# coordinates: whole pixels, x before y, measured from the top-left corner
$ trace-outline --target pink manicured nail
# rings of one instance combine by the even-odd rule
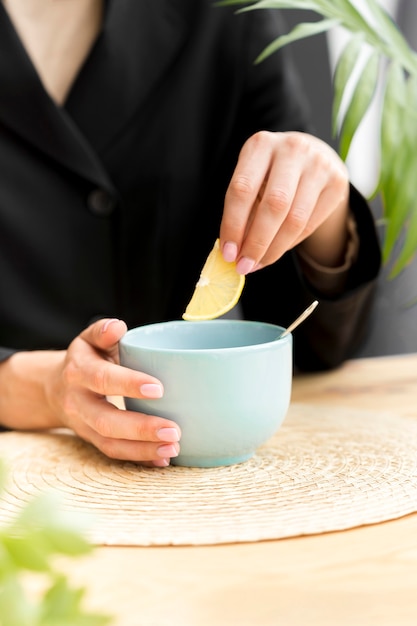
[[[178,431],[174,428],[169,428],[165,427],[167,428],[162,428],[157,431],[157,435],[160,440],[166,442],[178,442],[179,440],[179,435]]]
[[[153,460],[152,462],[154,467],[166,467],[168,466],[170,462],[169,459],[165,458],[164,459],[158,460]]]
[[[161,398],[163,395],[163,389],[161,385],[152,383],[147,383],[149,384],[142,384],[140,388],[140,390],[143,396],[149,398],[154,398],[152,399]]]
[[[163,457],[167,457],[169,458],[178,456],[178,452],[175,446],[171,444],[172,445],[164,445],[160,446],[157,448],[157,452],[158,456]]]
[[[251,272],[255,265],[255,261],[252,259],[246,257],[242,257],[238,262],[236,267],[237,273],[245,275]]]
[[[226,262],[233,262],[236,260],[237,254],[238,249],[236,244],[232,242],[226,242],[223,247],[223,257]]]
[[[110,325],[121,320],[114,318],[112,319],[108,319],[103,325],[101,331],[103,333],[105,333]]]

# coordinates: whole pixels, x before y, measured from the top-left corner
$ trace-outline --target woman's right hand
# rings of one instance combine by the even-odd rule
[[[0,364],[0,424],[13,429],[39,429],[68,427],[81,438],[91,443],[107,456],[116,459],[134,461],[153,466],[166,466],[179,452],[180,427],[174,422],[161,417],[120,409],[109,400],[109,396],[125,396],[139,398],[159,398],[163,393],[162,383],[152,376],[120,366],[118,354],[118,343],[128,328],[122,320],[102,319],[89,326],[74,339],[66,351],[37,351],[16,353]]]

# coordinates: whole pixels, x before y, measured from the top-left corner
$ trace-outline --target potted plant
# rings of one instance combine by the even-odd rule
[[[417,139],[417,55],[407,42],[393,19],[376,0],[361,0],[359,9],[349,0],[222,0],[216,5],[250,5],[236,10],[240,12],[266,9],[296,9],[314,11],[321,19],[310,22],[300,22],[288,33],[271,42],[254,62],[259,63],[284,46],[292,42],[340,27],[349,32],[350,36],[338,60],[333,77],[332,130],[338,141],[338,148],[341,158],[346,160],[354,136],[382,81],[382,104],[379,122],[379,146],[380,162],[376,186],[368,199],[380,196],[383,212],[384,234],[382,243],[384,264],[391,262],[390,278],[397,276],[412,260],[417,252],[417,209],[416,205]],[[365,47],[368,53],[366,63],[358,71],[358,58]],[[394,246],[402,236],[403,244],[394,259]],[[380,72],[381,67],[386,69],[385,73]]]

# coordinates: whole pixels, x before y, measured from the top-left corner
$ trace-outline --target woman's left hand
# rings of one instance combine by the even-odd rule
[[[236,261],[238,273],[247,274],[275,262],[287,251],[299,244],[316,262],[329,267],[336,266],[342,262],[347,239],[347,229],[349,186],[347,168],[335,151],[326,143],[311,135],[299,132],[273,132],[262,131],[249,138],[242,149],[226,194],[220,233],[221,248],[226,261]]]

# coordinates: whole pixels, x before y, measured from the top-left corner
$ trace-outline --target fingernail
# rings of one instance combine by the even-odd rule
[[[166,427],[162,428],[157,431],[157,435],[160,440],[166,442],[178,442],[179,440],[179,435],[178,431],[174,428],[170,427],[170,428]]]
[[[161,398],[163,395],[163,389],[161,385],[152,383],[146,383],[141,385],[140,390],[142,394],[142,395],[148,398],[154,398],[152,399]]]
[[[110,325],[121,320],[114,318],[112,319],[108,319],[103,325],[101,331],[103,333],[105,333]]]
[[[169,459],[165,458],[164,459],[152,461],[154,467],[164,467],[168,466],[170,462]]]
[[[171,444],[172,445],[164,445],[160,446],[157,448],[157,452],[158,456],[163,457],[167,457],[169,458],[178,456],[178,452],[175,446]]]
[[[240,274],[245,275],[251,272],[255,265],[255,261],[252,259],[246,257],[242,257],[238,262],[236,268],[237,272]]]
[[[236,260],[237,254],[238,249],[236,244],[232,242],[226,242],[223,247],[223,257],[226,262],[233,262]]]

